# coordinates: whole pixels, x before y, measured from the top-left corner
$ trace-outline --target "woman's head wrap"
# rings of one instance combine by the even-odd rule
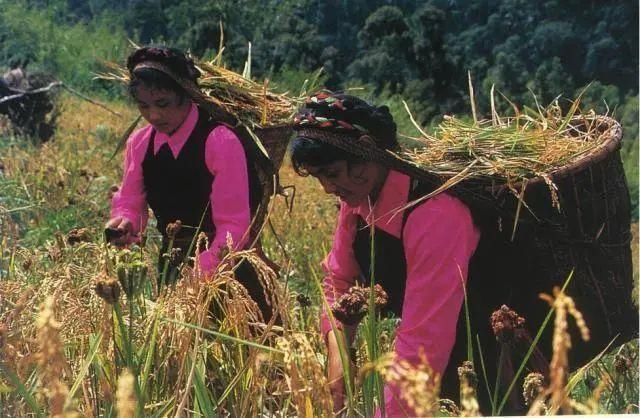
[[[167,77],[190,96],[195,98],[199,91],[197,80],[201,74],[191,57],[177,49],[164,46],[148,46],[137,49],[127,58],[127,65],[132,81],[138,77],[143,75],[146,70],[156,71]]]
[[[396,135],[396,125],[387,106],[374,106],[359,98],[344,94],[336,94],[329,91],[320,91],[307,99],[294,118],[295,139],[292,144],[291,160],[295,170],[304,176],[305,165],[323,165],[336,160],[349,160],[371,161],[439,186],[442,180],[398,155],[400,148]]]
[[[325,136],[330,133],[338,140],[340,136],[346,141],[366,135],[372,138],[376,146],[382,149],[396,149],[398,145],[396,134],[396,125],[387,106],[374,106],[359,98],[344,94],[338,94],[323,90],[309,97],[294,117],[294,128],[297,132],[297,137],[315,138],[319,135]]]

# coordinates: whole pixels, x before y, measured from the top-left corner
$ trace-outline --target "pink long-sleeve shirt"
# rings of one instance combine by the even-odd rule
[[[201,270],[208,273],[215,270],[219,262],[220,248],[227,246],[227,235],[230,234],[235,246],[240,248],[246,240],[246,234],[250,225],[249,183],[246,157],[241,142],[231,129],[220,124],[209,133],[205,149],[205,162],[208,169],[214,175],[210,195],[212,221],[216,228],[215,236],[208,249],[200,254],[199,261]],[[144,186],[142,164],[147,151],[153,127],[149,125],[134,132],[128,139],[125,153],[123,177],[121,187],[112,200],[111,217],[123,217],[131,221],[135,234],[139,234],[146,226],[148,215],[146,195]],[[196,105],[192,104],[190,111],[181,126],[171,135],[157,131],[154,140],[154,151],[155,155],[166,142],[176,159],[192,133],[198,120],[198,110]]]
[[[419,360],[419,351],[423,350],[431,367],[438,373],[443,374],[456,338],[456,327],[464,296],[463,283],[466,279],[469,261],[478,243],[480,234],[474,225],[468,208],[456,198],[445,193],[437,195],[416,207],[407,218],[402,235],[403,213],[394,213],[407,203],[411,181],[407,175],[391,170],[372,209],[367,201],[357,207],[350,207],[342,202],[332,248],[323,263],[326,274],[324,282],[324,292],[329,306],[352,286],[361,274],[353,249],[358,216],[395,237],[402,237],[407,269],[406,284],[401,322],[396,332],[395,351],[398,357],[416,364]],[[396,387],[385,386],[385,405],[387,417],[411,416],[411,409],[402,401]],[[324,312],[320,324],[324,336],[332,327]],[[383,253],[375,257],[384,257]]]

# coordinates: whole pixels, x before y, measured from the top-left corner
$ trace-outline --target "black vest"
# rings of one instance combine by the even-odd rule
[[[489,319],[492,312],[504,303],[510,304],[514,297],[513,293],[521,286],[514,286],[514,276],[504,276],[501,265],[504,259],[516,258],[514,247],[511,243],[496,241],[492,235],[486,233],[487,229],[483,219],[472,212],[473,223],[482,231],[479,243],[469,263],[466,287],[473,338],[475,371],[480,375],[480,361],[476,337],[480,341],[489,381],[494,382],[498,357],[499,353],[495,338],[489,326]],[[375,281],[383,287],[388,295],[388,303],[384,313],[391,313],[401,318],[407,275],[407,266],[402,238],[407,218],[423,202],[404,211],[400,239],[379,229],[374,229],[375,269]],[[459,382],[457,370],[467,355],[467,331],[463,303],[456,327],[456,339],[449,358],[449,362],[442,376],[441,396],[456,399],[459,395]],[[367,285],[371,278],[371,229],[362,218],[358,218],[357,233],[353,245],[354,253]],[[435,187],[412,179],[407,203],[434,191]],[[478,397],[483,410],[488,411],[489,400],[485,390],[478,386]],[[524,413],[507,405],[505,413]],[[526,318],[530,311],[524,308],[521,312]]]
[[[392,312],[396,317],[401,317],[406,282],[407,268],[404,248],[402,238],[405,224],[409,214],[420,205],[416,205],[404,211],[402,221],[401,236],[398,238],[378,228],[374,229],[373,243],[375,252],[374,275],[376,284],[380,284],[388,295],[388,302],[385,308],[386,313]],[[355,257],[366,281],[363,285],[369,285],[371,278],[371,245],[372,241],[371,228],[362,217],[358,217],[357,230],[353,246]],[[407,202],[412,201],[433,191],[434,187],[411,179],[411,186]]]
[[[201,223],[200,231],[204,232],[211,238],[216,234],[211,214],[210,195],[214,177],[206,165],[205,156],[206,141],[210,133],[219,123],[212,121],[206,112],[199,108],[198,120],[193,131],[181,150],[177,158],[174,158],[167,146],[162,146],[157,155],[154,155],[154,146],[156,131],[152,131],[145,157],[142,164],[146,200],[156,216],[158,231],[166,238],[166,227],[170,223],[180,220],[183,226],[176,240],[177,244],[181,241],[190,242]],[[259,180],[247,149],[247,142],[237,131],[244,149],[248,167],[251,214],[253,215],[261,196],[261,189]]]
[[[425,201],[404,211],[402,221],[401,236],[398,238],[375,227],[373,240],[375,253],[374,273],[375,282],[383,287],[388,296],[388,303],[383,313],[390,313],[401,319],[407,276],[407,266],[403,241],[404,229],[408,216]],[[466,333],[464,315],[459,315],[457,325],[456,340],[450,356],[448,365],[442,377],[442,394],[455,400],[459,394],[459,386],[457,372],[457,368],[465,358],[466,350]],[[358,218],[356,237],[353,244],[354,254],[365,280],[365,286],[371,281],[371,229],[361,217]],[[412,179],[407,202],[410,202],[433,191],[435,187]],[[481,335],[482,340],[488,345],[487,338],[491,338],[486,332]],[[469,279],[469,284],[477,285],[479,281]],[[487,360],[490,364],[493,358]],[[470,265],[470,277],[472,268]]]

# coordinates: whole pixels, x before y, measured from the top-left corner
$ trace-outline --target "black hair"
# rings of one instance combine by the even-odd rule
[[[126,65],[130,74],[129,91],[131,95],[135,97],[135,93],[138,86],[143,85],[146,87],[172,91],[184,98],[189,96],[185,89],[179,85],[177,81],[167,74],[161,71],[150,68],[135,68],[138,64],[146,61],[150,61],[160,63],[178,77],[194,82],[197,86],[197,80],[201,75],[200,71],[196,68],[193,60],[186,54],[178,49],[160,45],[161,46],[148,46],[140,48],[135,51],[128,57]]]
[[[297,137],[292,142],[290,147],[291,153],[291,161],[294,171],[301,176],[307,176],[308,173],[305,167],[310,166],[315,166],[315,167],[328,165],[341,160],[346,161],[349,169],[353,163],[361,163],[362,159],[350,153],[344,151],[330,144],[313,139],[304,137]]]
[[[394,150],[399,147],[396,134],[397,128],[387,106],[377,107],[357,97],[340,93],[336,94],[326,91],[322,91],[311,97],[316,100],[308,100],[298,112],[296,119],[317,121],[317,117],[347,123],[352,126],[356,124],[359,129],[344,129],[340,123],[321,125],[313,123],[297,124],[296,129],[315,129],[330,130],[345,136],[345,142],[351,137],[357,138],[365,134],[371,136],[377,146],[382,149]],[[299,134],[291,143],[291,162],[296,173],[303,176],[307,174],[304,166],[323,166],[342,160],[346,161],[349,167],[352,163],[363,162],[360,157],[317,139],[309,138]],[[340,103],[339,107],[335,105],[336,101]]]

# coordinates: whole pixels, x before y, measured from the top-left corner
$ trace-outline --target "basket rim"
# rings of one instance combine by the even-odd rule
[[[620,123],[616,120],[609,116],[599,115],[582,115],[573,117],[571,121],[587,121],[591,120],[599,126],[604,125],[609,125],[597,138],[607,137],[584,155],[567,164],[550,171],[546,174],[551,180],[555,182],[582,171],[587,168],[602,161],[608,157],[620,147],[622,136],[622,128]],[[527,187],[546,182],[543,176],[535,176],[526,180]],[[523,186],[525,181],[520,181],[511,185],[515,189],[520,191]]]
[[[443,177],[421,167],[390,150],[382,150],[356,137],[348,137],[343,133],[317,128],[305,127],[303,128],[294,128],[296,137],[305,137],[322,141],[333,145],[342,150],[369,160],[377,162],[390,168],[438,186],[446,182],[449,177]],[[602,161],[618,149],[620,145],[622,136],[622,128],[619,122],[611,117],[602,115],[581,115],[572,117],[572,121],[592,121],[600,126],[605,124],[606,128],[601,134],[597,135],[598,139],[606,136],[603,141],[599,143],[584,155],[574,161],[550,171],[544,176],[537,176],[526,179],[527,186],[545,182],[545,177],[555,181],[583,170],[592,165]],[[488,186],[494,193],[509,188],[520,191],[526,181],[521,181],[509,184],[495,184],[496,179],[492,179],[492,185]],[[464,185],[469,180],[464,180],[450,187],[454,189],[465,189]],[[482,181],[487,179],[480,178],[472,180]]]

